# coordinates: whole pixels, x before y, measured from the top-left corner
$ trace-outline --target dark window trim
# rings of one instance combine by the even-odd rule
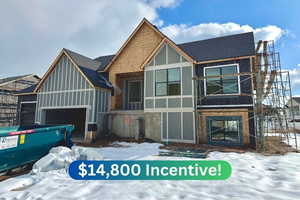
[[[207,116],[206,119],[206,129],[207,133],[208,143],[214,145],[228,145],[239,146],[243,145],[243,120],[242,116]],[[239,122],[239,131],[238,129],[239,135],[239,140],[238,142],[222,141],[212,141],[211,134],[211,122],[215,120],[226,121],[235,120]]]
[[[173,68],[163,69],[155,70],[155,96],[180,96],[182,92],[181,90],[181,68],[179,67],[175,67],[177,68]],[[169,70],[173,70],[171,69],[178,69],[179,71],[179,80],[177,81],[169,81],[169,75],[168,77],[169,71]],[[175,83],[180,85],[180,89],[179,94],[175,95],[170,95],[169,92],[169,84],[173,84]],[[166,84],[166,94],[160,95],[157,94],[157,84]],[[156,72],[161,71],[162,71],[165,70],[166,72],[166,81],[157,81],[157,79]]]
[[[128,103],[139,103],[143,102],[142,89],[143,91],[142,82],[144,80],[127,80],[128,93],[127,97],[128,95]],[[141,91],[139,92],[141,92],[140,101],[130,101],[130,86],[129,88],[130,83],[131,83],[133,82],[137,82],[139,83],[141,87]]]
[[[224,94],[223,92],[218,94],[207,94],[207,79],[204,79],[204,95],[207,96],[225,96],[236,95],[240,95],[241,93],[240,80],[240,76],[237,76],[238,84],[238,89],[237,93],[232,93]],[[237,70],[237,73],[239,73],[239,64],[237,63],[231,63],[233,64],[218,65],[212,66],[208,66],[203,68],[203,75],[206,76],[206,69],[214,68],[218,68],[220,69],[226,67],[235,66]],[[220,78],[220,85],[224,86],[223,85],[223,78]],[[220,75],[222,75],[221,72]],[[222,73],[222,70],[221,71]]]

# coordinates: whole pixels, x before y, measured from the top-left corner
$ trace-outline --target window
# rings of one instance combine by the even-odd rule
[[[129,81],[128,84],[128,88],[129,92],[128,90],[129,96],[128,94],[129,99],[128,99],[130,103],[135,102],[141,102],[142,98],[141,83],[141,81]]]
[[[206,95],[225,94],[235,94],[239,93],[239,80],[238,76],[225,76],[223,77],[218,77],[206,78]],[[229,74],[233,74],[238,73],[237,66],[238,65],[230,65],[232,66],[214,67],[209,67],[204,69],[205,71],[205,76],[219,76]]]
[[[181,94],[180,85],[180,68],[174,68],[172,69],[157,70],[156,73],[156,79],[155,84],[156,82],[156,87],[155,92],[156,90],[156,96],[166,96],[179,95]]]
[[[209,138],[211,143],[235,143],[237,144],[241,142],[241,117],[233,117],[229,116],[231,117],[209,117],[207,118],[208,122],[208,126]]]

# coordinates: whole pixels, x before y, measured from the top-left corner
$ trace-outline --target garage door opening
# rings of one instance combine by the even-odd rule
[[[45,123],[48,124],[71,124],[75,126],[75,128],[73,132],[72,133],[73,138],[80,139],[84,139],[85,132],[86,116],[86,109],[84,108],[72,108],[70,109],[53,109],[45,110]]]

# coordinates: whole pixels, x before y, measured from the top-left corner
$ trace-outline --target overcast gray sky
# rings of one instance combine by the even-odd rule
[[[1,26],[0,37],[0,78],[24,74],[33,73],[42,76],[51,64],[54,59],[62,48],[67,48],[93,58],[102,55],[112,54],[116,52],[142,18],[145,17],[160,28],[165,33],[177,42],[183,42],[230,34],[250,31],[254,31],[257,39],[278,39],[286,32],[279,27],[270,25],[263,27],[252,27],[248,25],[243,25],[231,22],[221,24],[217,23],[206,23],[189,25],[179,22],[176,24],[171,24],[162,20],[158,12],[163,9],[172,9],[180,4],[181,1],[171,0],[91,0],[87,1],[77,0],[68,1],[54,0],[45,0],[41,1],[33,0],[9,0],[0,2],[0,22]]]

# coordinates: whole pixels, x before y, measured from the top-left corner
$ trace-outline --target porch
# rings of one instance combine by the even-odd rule
[[[144,108],[144,73],[142,72],[135,72],[131,73],[125,73],[117,74],[116,77],[116,87],[114,93],[116,104],[115,103],[115,108],[112,110],[143,110]]]

